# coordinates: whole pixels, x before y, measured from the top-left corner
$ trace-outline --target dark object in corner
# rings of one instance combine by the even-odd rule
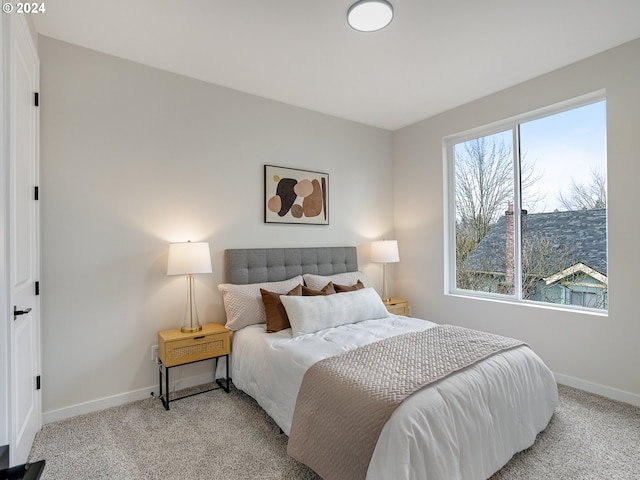
[[[39,480],[45,465],[45,460],[32,463],[28,463],[9,468],[9,447],[5,445],[6,446],[0,446],[0,480]]]
[[[2,470],[0,470],[0,480],[39,480],[45,465],[45,460],[32,463],[28,463]]]
[[[9,446],[7,445],[2,445],[4,446],[0,446],[0,470],[5,469],[9,467]]]

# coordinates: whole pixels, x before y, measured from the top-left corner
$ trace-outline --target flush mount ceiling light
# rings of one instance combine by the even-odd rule
[[[389,25],[393,18],[394,13],[392,4],[385,0],[359,0],[350,7],[348,11],[347,17],[349,25],[355,30],[365,32],[371,32],[379,30]]]

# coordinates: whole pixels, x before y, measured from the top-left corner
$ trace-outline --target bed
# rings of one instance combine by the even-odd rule
[[[226,283],[219,286],[224,301],[228,326],[232,331],[231,377],[236,387],[253,397],[289,437],[290,454],[293,440],[323,425],[331,415],[295,415],[304,409],[298,403],[299,397],[328,398],[336,388],[309,390],[307,377],[322,364],[374,347],[416,335],[429,335],[445,327],[430,321],[380,312],[381,301],[373,299],[365,277],[358,269],[356,247],[321,247],[278,249],[234,249],[225,251]],[[358,471],[350,465],[335,469],[330,465],[344,461],[330,458],[328,466],[301,459],[325,478],[414,479],[431,480],[486,479],[505,465],[514,454],[531,446],[539,432],[546,427],[558,403],[556,383],[550,370],[528,346],[517,342],[419,388],[401,400],[375,435],[376,440],[364,457],[345,431],[346,448],[336,441],[338,451],[355,446],[345,457],[357,457],[366,463],[361,473],[345,476],[344,472]],[[264,318],[270,310],[264,291],[273,293],[272,300],[280,299],[292,326],[267,333]],[[337,295],[301,297],[294,293],[300,282],[309,283],[311,291],[317,292],[330,284],[349,289]],[[335,326],[313,330],[322,309],[330,313]],[[353,313],[335,314],[345,306],[355,305]],[[300,426],[305,418],[319,423]],[[348,315],[356,316],[359,321],[349,322]]]

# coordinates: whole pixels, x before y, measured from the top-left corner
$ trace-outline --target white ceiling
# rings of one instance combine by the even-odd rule
[[[55,0],[46,2],[47,13],[34,15],[35,27],[40,34],[219,85],[385,129],[394,130],[636,38],[640,38],[640,0],[391,0],[396,14],[391,26],[374,33],[355,32],[346,24],[346,13],[353,0]]]

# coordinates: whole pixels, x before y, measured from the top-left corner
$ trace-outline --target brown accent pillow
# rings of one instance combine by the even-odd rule
[[[336,284],[334,282],[333,286],[336,292],[337,293],[341,293],[354,291],[365,288],[364,284],[359,280],[358,279],[357,283],[351,286],[347,286]]]
[[[284,307],[280,299],[280,293],[271,292],[261,288],[260,291],[265,309],[266,315],[266,333],[274,333],[287,328],[290,328],[289,320]],[[288,292],[287,295],[302,296],[302,285],[298,285]]]
[[[334,284],[330,281],[322,290],[318,290],[312,289],[303,285],[302,288],[302,296],[309,296],[326,295],[335,294],[336,292],[334,288]]]

